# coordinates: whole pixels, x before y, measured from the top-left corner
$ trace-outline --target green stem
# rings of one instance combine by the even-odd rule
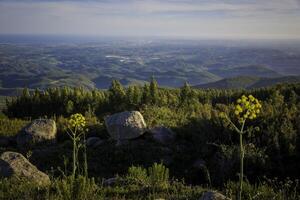
[[[239,183],[238,200],[242,200],[242,192],[243,176],[243,163],[244,155],[243,140],[243,136],[245,121],[247,120],[244,120],[240,131],[239,130],[239,134],[240,138],[239,136],[240,148],[240,170]]]
[[[73,178],[75,178],[76,168],[76,140],[75,136],[71,139],[73,139],[73,170],[72,174]]]
[[[83,133],[83,141],[84,145],[83,143],[84,147],[84,174],[86,179],[88,176],[88,168],[87,159],[87,155],[86,140],[85,133]]]

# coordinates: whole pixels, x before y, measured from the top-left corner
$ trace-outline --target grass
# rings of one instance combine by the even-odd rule
[[[195,200],[200,198],[204,190],[203,188],[195,186],[196,187],[187,186],[182,182],[175,180],[171,181],[168,188],[161,187],[157,189],[157,185],[152,186],[156,188],[149,187],[145,188],[136,183],[132,182],[129,185],[126,177],[119,177],[115,186],[104,186],[101,182],[97,183],[93,178],[86,178],[82,176],[78,176],[73,183],[73,176],[64,176],[61,178],[53,178],[51,185],[43,188],[39,188],[32,184],[24,180],[10,179],[4,179],[0,180],[0,199],[13,200],[25,199],[30,200],[36,199],[43,200],[71,200],[75,199],[86,200],[118,200],[131,199],[135,200],[154,199],[169,199],[184,200],[188,199]]]
[[[293,180],[293,181],[288,178],[287,178],[283,181],[279,181],[275,178],[276,179],[267,179],[257,184],[250,184],[249,182],[245,181],[243,184],[243,188],[242,199],[245,200],[267,200],[271,199],[278,200],[296,200],[300,199],[299,185],[299,181],[297,180]],[[229,181],[225,186],[225,190],[224,194],[233,200],[236,200],[236,196],[234,194],[238,193],[237,192],[238,187],[238,183],[233,182]]]

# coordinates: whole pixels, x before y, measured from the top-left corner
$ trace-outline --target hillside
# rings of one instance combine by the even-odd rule
[[[239,77],[230,78],[226,78],[219,81],[209,83],[205,84],[197,85],[193,86],[196,88],[207,88],[228,89],[239,89],[243,88],[245,89],[258,88],[272,86],[281,83],[296,83],[300,82],[300,76],[288,76],[272,78],[255,77],[247,76],[237,76]]]

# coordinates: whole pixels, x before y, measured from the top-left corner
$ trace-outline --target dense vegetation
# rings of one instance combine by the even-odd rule
[[[216,188],[222,191],[230,197],[234,198],[238,176],[239,161],[238,154],[238,136],[225,120],[219,115],[222,111],[234,119],[233,104],[243,94],[251,94],[262,101],[262,112],[256,119],[248,123],[249,130],[245,138],[245,188],[244,199],[299,199],[299,188],[298,184],[300,163],[300,84],[284,84],[273,87],[249,90],[240,90],[192,89],[187,83],[180,89],[172,89],[160,88],[153,78],[150,83],[143,86],[130,86],[126,89],[117,81],[113,81],[109,90],[86,90],[82,88],[50,88],[44,91],[34,91],[24,90],[22,95],[7,101],[7,106],[3,113],[7,116],[1,119],[1,135],[14,135],[8,128],[11,127],[17,132],[19,121],[42,117],[54,118],[57,122],[59,131],[59,145],[44,151],[34,151],[29,158],[40,170],[51,172],[56,181],[44,192],[32,190],[32,195],[42,194],[44,198],[60,194],[52,191],[59,191],[68,180],[59,178],[61,174],[59,169],[66,169],[66,176],[70,170],[68,161],[71,157],[71,147],[65,132],[66,117],[74,113],[83,113],[87,120],[87,125],[89,129],[88,136],[98,136],[102,138],[109,138],[103,123],[103,117],[109,114],[126,110],[139,110],[143,115],[149,128],[162,125],[170,128],[177,134],[175,142],[171,145],[162,145],[150,140],[136,140],[122,146],[115,146],[114,142],[109,140],[101,147],[94,149],[88,149],[89,175],[97,179],[95,188],[100,196],[121,199],[127,198],[140,199],[150,195],[149,199],[161,197],[168,199],[197,199],[204,190],[199,187],[188,187],[180,180],[184,179],[186,184],[190,184]],[[134,183],[108,188],[101,185],[100,178],[109,178],[117,174],[124,178],[120,181],[128,183],[130,179],[126,174],[131,165],[149,167],[155,162],[162,162],[169,168],[171,177],[175,180],[167,190],[159,187],[159,191],[153,191],[152,186],[138,186]],[[5,189],[2,195],[12,194],[10,182],[2,181],[0,185]],[[18,188],[21,194],[26,192],[28,186],[24,185],[25,188]],[[145,170],[133,168],[139,171],[145,177]],[[200,169],[194,165],[198,162],[202,163]],[[18,124],[13,127],[8,122]]]

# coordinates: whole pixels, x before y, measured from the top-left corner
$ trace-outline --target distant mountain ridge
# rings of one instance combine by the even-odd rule
[[[32,43],[28,44],[14,43],[2,43],[0,38],[0,89],[3,88],[3,94],[15,88],[45,89],[51,87],[60,87],[64,86],[79,87],[90,89],[108,89],[113,79],[117,79],[125,86],[147,83],[153,75],[161,87],[170,87],[177,88],[183,86],[186,81],[191,85],[198,85],[214,83],[225,78],[242,77],[237,84],[232,80],[225,83],[220,82],[220,87],[249,87],[257,81],[254,77],[278,78],[284,76],[296,75],[300,76],[300,49],[286,49],[270,46],[263,48],[250,46],[212,45],[201,43],[149,41],[141,43],[134,41],[103,41],[99,43],[49,44],[42,44]],[[266,79],[266,83],[261,82],[256,84],[264,85],[271,81]],[[280,81],[275,78],[275,82]]]
[[[195,88],[201,88],[228,89],[248,89],[266,87],[275,85],[281,83],[295,83],[300,82],[300,76],[285,76],[272,78],[268,77],[261,77],[241,76],[237,76],[239,77],[227,78],[218,81],[205,84],[198,85],[192,86]]]

